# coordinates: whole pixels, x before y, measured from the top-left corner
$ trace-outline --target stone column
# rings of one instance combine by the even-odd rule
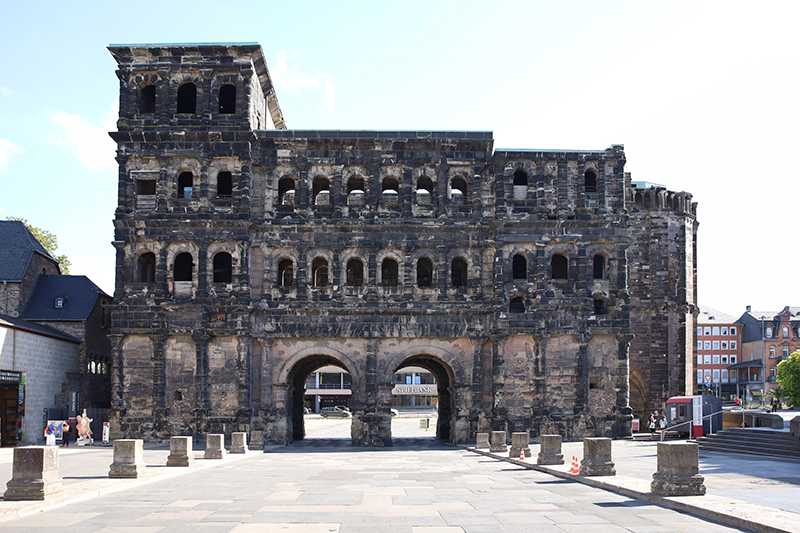
[[[13,460],[12,479],[7,482],[7,489],[4,494],[4,501],[46,500],[63,492],[61,478],[58,474],[59,458],[59,451],[58,447],[34,446],[32,447],[18,447],[13,449]]]
[[[504,397],[504,383],[505,379],[504,366],[505,359],[504,350],[505,341],[508,339],[507,335],[493,335],[491,339],[493,351],[492,362],[492,428],[497,429],[501,427],[505,427],[506,421],[506,411]]]
[[[204,455],[204,459],[223,459],[226,453],[224,446],[224,434],[206,434],[206,447]]]
[[[476,449],[490,449],[489,437],[489,433],[477,433],[476,438]]]
[[[231,434],[231,443],[230,454],[245,454],[247,451],[247,434],[244,432],[235,432]]]
[[[170,453],[167,459],[167,466],[176,467],[193,467],[195,464],[192,443],[192,438],[187,436],[170,437]]]
[[[124,280],[126,279],[125,272],[125,253],[126,243],[123,241],[113,241],[112,244],[116,250],[115,282],[114,297],[115,300],[119,301],[123,299],[125,294],[124,285]]]
[[[253,451],[258,450],[263,450],[263,431],[252,431],[250,435],[249,450]]]
[[[136,478],[143,477],[146,473],[146,465],[143,459],[143,440],[139,439],[118,439],[113,441],[113,463],[111,464],[108,476],[111,478]]]
[[[612,476],[616,474],[615,470],[615,466],[612,460],[612,443],[610,438],[585,438],[583,442],[584,444],[584,456],[580,466],[580,476]]]
[[[191,336],[195,343],[196,357],[196,369],[194,378],[194,382],[196,394],[196,399],[194,412],[195,416],[195,428],[198,433],[204,432],[204,426],[207,420],[209,405],[209,370],[208,349],[211,336],[203,332],[197,332]]]
[[[564,460],[562,452],[562,435],[541,435],[540,440],[541,444],[539,453],[537,459],[537,464],[544,465],[557,465],[564,464]]]
[[[588,348],[588,344],[593,335],[587,332],[585,333],[577,333],[572,336],[578,345],[578,353],[576,375],[576,412],[584,412],[588,403],[589,377]]]
[[[508,448],[506,444],[506,431],[491,431],[491,437],[490,452],[505,452]]]
[[[161,412],[154,414],[163,416],[163,410],[167,408],[166,389],[166,371],[165,348],[167,334],[159,333],[149,335],[153,348],[153,396],[155,408]]]
[[[529,433],[527,432],[512,432],[512,439],[511,447],[509,450],[509,457],[519,459],[523,452],[525,457],[530,457],[531,453],[529,445]]]
[[[116,334],[112,334],[107,336],[111,343],[111,367],[110,371],[111,389],[111,404],[113,409],[120,410],[125,409],[123,384],[124,382],[124,365],[123,350],[125,335]]]
[[[252,342],[252,337],[243,330],[239,330],[236,335],[238,360],[237,364],[238,370],[238,411],[240,418],[237,422],[240,424],[249,424],[252,412],[250,398],[250,349]]]
[[[704,495],[706,491],[703,475],[699,475],[699,448],[696,443],[682,442],[668,443],[658,442],[657,447],[657,470],[653,475],[653,480],[651,484],[651,492],[664,496]]]

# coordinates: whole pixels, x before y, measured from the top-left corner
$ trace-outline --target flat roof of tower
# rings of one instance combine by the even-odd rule
[[[126,47],[138,48],[147,47],[163,47],[167,48],[172,47],[212,46],[260,46],[258,42],[191,42],[189,43],[123,43],[125,44],[115,43],[109,44],[109,48]]]

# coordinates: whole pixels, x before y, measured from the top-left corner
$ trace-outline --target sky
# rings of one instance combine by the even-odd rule
[[[632,180],[660,183],[672,191],[689,191],[698,205],[698,303],[738,317],[749,304],[757,311],[781,310],[785,305],[800,306],[798,234],[792,226],[800,194],[800,167],[794,160],[800,146],[800,48],[796,39],[800,2],[671,1],[400,1],[211,2],[207,1],[45,2],[7,2],[3,9],[4,28],[0,40],[0,218],[20,217],[57,235],[60,253],[72,260],[71,274],[85,274],[110,295],[114,291],[115,253],[112,245],[118,174],[110,132],[115,130],[119,86],[108,44],[214,42],[258,42],[262,46],[289,129],[450,130],[486,130],[494,132],[495,148],[600,150],[623,143]]]

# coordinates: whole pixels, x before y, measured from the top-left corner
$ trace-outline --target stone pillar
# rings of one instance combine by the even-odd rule
[[[206,447],[204,455],[204,459],[223,459],[226,452],[224,446],[224,434],[206,434]]]
[[[511,447],[509,451],[509,457],[518,459],[524,451],[524,457],[531,457],[531,453],[529,445],[529,432],[512,432],[511,439]]]
[[[195,343],[196,368],[194,380],[196,399],[194,412],[195,416],[195,430],[198,432],[203,432],[208,412],[209,404],[209,367],[208,350],[211,337],[203,331],[197,331],[191,336]]]
[[[489,433],[477,433],[476,438],[476,449],[490,449],[489,437]]]
[[[490,452],[503,452],[507,451],[506,438],[506,431],[491,431],[491,439]]]
[[[184,467],[194,467],[194,457],[192,445],[192,438],[187,436],[170,437],[170,453],[167,459],[167,466]]]
[[[657,446],[657,470],[653,475],[653,480],[651,484],[651,492],[664,496],[704,495],[706,491],[703,475],[699,475],[699,448],[696,443],[682,442],[669,443],[659,442]]]
[[[263,450],[263,431],[252,431],[250,437],[249,450]]]
[[[244,432],[234,432],[231,436],[231,443],[230,454],[245,454],[247,451],[247,434]]]
[[[111,404],[113,409],[120,410],[124,409],[125,405],[124,391],[123,387],[124,379],[123,351],[125,335],[116,334],[107,335],[111,344],[111,361],[110,370],[111,392]]]
[[[13,449],[13,466],[12,479],[7,482],[7,489],[4,494],[5,501],[45,500],[59,494],[63,491],[61,478],[58,474],[59,456],[59,451],[58,447],[34,446],[32,447],[19,447]]]
[[[580,476],[612,476],[616,474],[615,470],[615,466],[612,460],[612,443],[610,438],[585,438],[583,442],[584,444],[584,457],[581,462],[580,471]]]
[[[108,476],[111,478],[136,478],[143,477],[146,473],[146,465],[143,459],[143,440],[139,439],[118,439],[113,441],[113,463],[111,464]]]
[[[493,400],[492,409],[492,428],[496,429],[500,427],[505,427],[506,421],[506,409],[504,395],[505,372],[504,369],[505,358],[504,347],[508,336],[504,334],[495,334],[491,339],[493,352],[492,359],[492,396]]]
[[[562,435],[541,435],[540,440],[541,444],[539,453],[537,459],[537,464],[544,465],[559,465],[564,464],[564,460],[562,452]]]
[[[156,333],[149,336],[153,346],[153,397],[156,409],[162,410],[159,414],[163,415],[163,409],[167,408],[166,389],[166,368],[165,347],[167,339],[167,335],[160,333]]]
[[[588,344],[593,335],[587,332],[573,334],[573,338],[578,346],[578,353],[576,373],[576,399],[575,406],[576,412],[581,412],[585,411],[588,403],[589,375]]]
[[[800,438],[800,416],[795,416],[790,422],[790,433],[796,437]]]

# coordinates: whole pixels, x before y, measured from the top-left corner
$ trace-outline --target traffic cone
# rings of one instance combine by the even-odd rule
[[[520,451],[520,461],[524,461],[525,459],[525,453],[523,448],[521,448]]]
[[[578,475],[580,471],[578,461],[576,456],[573,456],[571,466],[571,467],[568,473]]]

